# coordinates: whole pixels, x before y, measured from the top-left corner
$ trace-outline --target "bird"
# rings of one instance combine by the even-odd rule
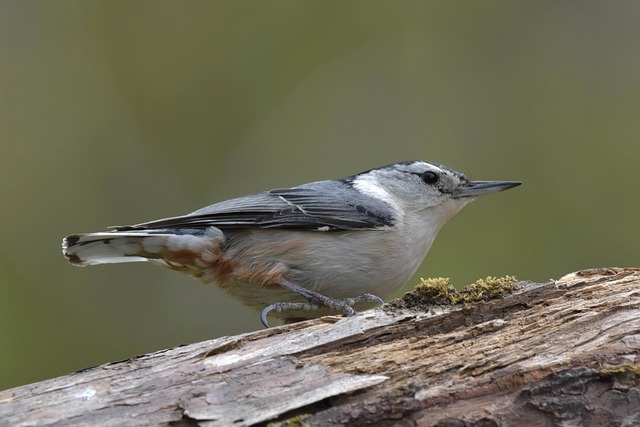
[[[132,262],[152,262],[192,276],[207,284],[215,283],[223,293],[258,311],[263,324],[268,327],[268,315],[278,318],[285,324],[336,313],[351,317],[357,312],[381,304],[412,276],[425,258],[438,232],[445,223],[471,201],[480,196],[506,190],[521,185],[519,181],[471,181],[463,174],[439,163],[414,160],[386,165],[340,179],[318,181],[288,188],[278,188],[219,202],[185,215],[156,220],[133,225],[109,227],[109,231],[68,235],[62,242],[63,255],[74,266]]]

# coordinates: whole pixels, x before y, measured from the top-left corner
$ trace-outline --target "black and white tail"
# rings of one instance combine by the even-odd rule
[[[70,263],[76,266],[82,266],[102,264],[151,261],[160,261],[173,258],[176,253],[186,254],[190,253],[197,257],[202,251],[216,243],[220,242],[225,239],[220,230],[211,227],[208,229],[192,230],[188,233],[183,230],[142,230],[103,232],[70,235],[63,239],[62,250],[64,255]]]

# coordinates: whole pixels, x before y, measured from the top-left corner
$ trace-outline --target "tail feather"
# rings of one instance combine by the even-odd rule
[[[179,252],[183,253],[186,251],[196,256],[208,246],[217,242],[213,237],[223,238],[221,231],[212,227],[208,230],[199,230],[195,233],[185,234],[184,230],[165,230],[159,231],[151,230],[102,232],[70,235],[63,239],[62,246],[63,254],[72,265],[81,266],[115,263],[138,262],[158,260],[169,258]]]
[[[64,255],[71,264],[79,266],[113,263],[137,262],[148,261],[151,257],[152,253],[144,251],[145,241],[151,237],[140,235],[140,233],[123,233],[102,232],[96,233],[70,235],[63,239],[62,248]]]

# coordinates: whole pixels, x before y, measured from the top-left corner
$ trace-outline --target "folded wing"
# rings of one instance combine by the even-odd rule
[[[147,229],[216,227],[221,229],[230,228],[277,228],[328,231],[342,231],[378,228],[393,225],[394,213],[392,208],[381,200],[363,196],[352,188],[348,180],[342,181],[322,181],[286,189],[278,189],[237,198],[214,204],[187,215],[153,221],[125,227],[113,227],[118,231]]]

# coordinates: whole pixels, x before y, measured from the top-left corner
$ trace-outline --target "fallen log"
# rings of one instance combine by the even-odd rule
[[[404,298],[350,318],[327,317],[165,350],[80,371],[69,375],[0,392],[0,426],[89,425],[120,426],[159,425],[247,426],[252,425],[408,425],[469,426],[510,425],[640,425],[640,268],[611,268],[580,271],[547,283],[517,282],[511,279],[481,281],[462,292],[456,292],[443,280],[427,281]]]

